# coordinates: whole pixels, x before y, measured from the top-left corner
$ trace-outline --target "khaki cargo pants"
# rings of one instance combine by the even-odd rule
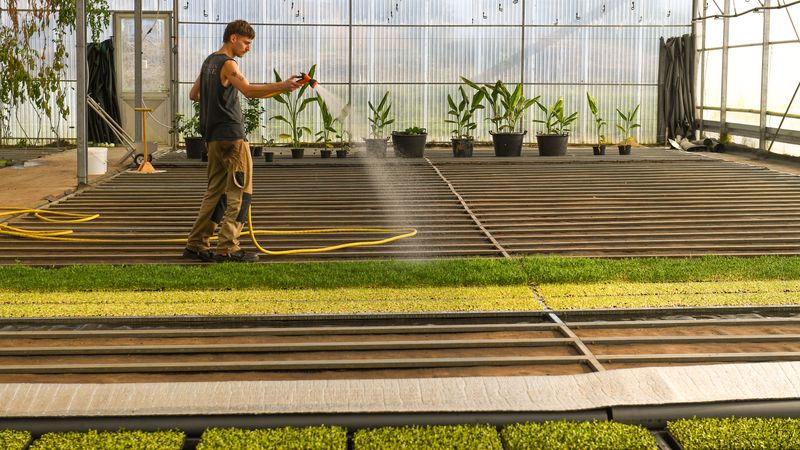
[[[208,161],[207,171],[208,185],[198,215],[188,239],[187,249],[198,251],[210,250],[209,240],[218,224],[220,226],[217,253],[226,254],[239,250],[239,237],[248,216],[252,194],[252,176],[253,164],[248,143],[242,139],[232,141],[212,141],[207,143]]]

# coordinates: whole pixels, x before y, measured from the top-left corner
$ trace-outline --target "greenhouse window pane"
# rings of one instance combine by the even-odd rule
[[[791,43],[789,44],[778,44],[770,45],[770,64],[769,69],[768,104],[767,109],[770,111],[778,111],[783,112],[787,108],[800,79],[796,67],[796,60],[798,55],[800,55],[800,43]],[[791,108],[790,113],[795,114],[800,114],[800,98],[796,98]]]
[[[727,107],[760,110],[762,46],[755,47],[729,48],[727,99]]]
[[[730,19],[730,25],[729,45],[733,46],[736,45],[755,44],[763,42],[763,13],[749,13]],[[753,2],[748,0],[732,0],[736,7],[731,9],[740,12],[754,8]]]
[[[769,37],[771,42],[780,41],[795,40],[800,39],[794,29],[800,25],[800,6],[793,6],[793,7],[770,11],[770,35]]]
[[[705,52],[704,77],[704,87],[702,103],[706,106],[721,106],[721,85],[722,63],[722,50],[713,50]]]
[[[760,124],[760,118],[759,114],[749,113],[735,112],[727,111],[726,121],[729,123],[759,126]]]

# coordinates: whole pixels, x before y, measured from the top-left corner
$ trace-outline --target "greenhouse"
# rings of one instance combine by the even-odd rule
[[[800,388],[800,123],[800,78],[792,60],[800,48],[800,0],[239,0],[5,0],[0,6],[0,449],[125,448],[188,449],[272,448],[279,449],[624,449],[797,448]]]

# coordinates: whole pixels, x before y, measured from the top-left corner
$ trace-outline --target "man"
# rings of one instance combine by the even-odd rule
[[[209,262],[258,262],[258,255],[246,252],[239,247],[239,239],[244,223],[247,219],[252,195],[252,160],[244,129],[239,93],[249,98],[261,98],[277,92],[290,92],[301,86],[293,76],[281,83],[261,84],[250,84],[240,71],[233,57],[241,57],[249,51],[256,32],[246,21],[238,20],[228,24],[225,30],[223,44],[218,51],[208,56],[202,66],[201,72],[191,89],[189,96],[192,101],[200,103],[200,120],[202,135],[207,146],[208,156],[208,184],[199,213],[189,236],[187,246],[183,254],[185,258]],[[220,228],[216,254],[211,254],[209,241],[217,224]]]

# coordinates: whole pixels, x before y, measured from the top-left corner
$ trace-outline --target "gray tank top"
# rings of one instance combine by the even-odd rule
[[[202,65],[200,81],[200,120],[202,135],[206,142],[212,141],[245,139],[242,114],[239,97],[239,92],[232,84],[225,88],[220,81],[220,73],[223,65],[226,61],[234,59],[226,55],[214,53],[208,56]]]

